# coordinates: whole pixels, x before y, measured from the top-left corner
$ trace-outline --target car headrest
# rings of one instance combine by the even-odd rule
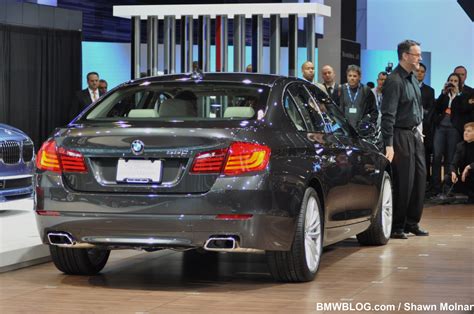
[[[159,108],[158,113],[160,117],[196,117],[197,114],[192,102],[186,100],[180,99],[166,99],[161,104]]]
[[[251,107],[228,107],[224,112],[224,118],[252,118],[255,114],[255,110]]]
[[[128,116],[128,117],[137,118],[154,118],[158,117],[158,112],[154,109],[133,109],[129,111]]]

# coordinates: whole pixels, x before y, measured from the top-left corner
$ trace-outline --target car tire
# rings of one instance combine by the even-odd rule
[[[365,245],[385,245],[388,241],[390,237],[393,217],[393,197],[392,186],[390,176],[387,172],[384,172],[377,209],[377,212],[371,223],[370,227],[365,231],[357,235],[357,238],[360,244]]]
[[[103,269],[110,255],[110,250],[100,249],[82,249],[64,248],[56,246],[50,246],[50,251],[53,262],[58,269],[63,272],[70,275],[95,275]]]
[[[270,271],[275,280],[285,282],[304,282],[313,280],[318,270],[320,262],[323,246],[323,216],[318,195],[313,188],[307,188],[305,192],[297,222],[296,230],[293,242],[290,251],[267,251],[266,256]]]

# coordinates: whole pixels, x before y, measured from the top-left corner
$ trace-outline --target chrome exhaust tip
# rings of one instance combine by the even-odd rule
[[[203,248],[208,251],[225,252],[241,253],[245,253],[264,254],[265,252],[264,250],[252,248],[242,248],[240,245],[240,238],[237,236],[229,235],[225,235],[221,236],[217,235],[218,236],[211,236],[206,242]]]
[[[218,236],[214,237],[210,237],[206,242],[204,246],[204,249],[210,251],[233,251],[239,247],[238,241],[237,241],[236,237],[232,236]]]
[[[64,247],[71,247],[75,245],[76,243],[73,239],[73,238],[70,234],[62,232],[51,232],[47,234],[48,239],[50,244],[53,245]]]

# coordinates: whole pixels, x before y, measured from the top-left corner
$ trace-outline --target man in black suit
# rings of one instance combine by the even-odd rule
[[[464,94],[464,98],[471,107],[471,109],[470,113],[466,113],[467,116],[470,116],[470,119],[467,120],[474,121],[474,88],[471,87],[467,85],[465,85],[465,83],[467,76],[467,69],[463,66],[462,65],[455,67],[454,72],[454,73],[458,74],[461,80],[460,82],[464,88],[460,91]]]
[[[335,82],[335,73],[333,68],[329,65],[326,65],[321,68],[321,76],[323,80],[323,84],[328,94],[334,101],[337,105],[339,105],[340,89],[339,85]]]
[[[418,81],[421,92],[421,98],[423,110],[423,129],[424,139],[425,155],[426,167],[427,177],[426,175],[427,182],[431,182],[431,176],[430,172],[431,166],[431,157],[433,153],[434,121],[433,121],[435,97],[433,88],[423,83],[426,73],[426,66],[420,62],[418,70],[415,71],[416,77]]]
[[[460,82],[463,87],[464,88],[460,91],[465,94],[470,94],[474,91],[473,88],[467,85],[465,85],[465,83],[467,76],[467,69],[463,66],[462,65],[455,67],[455,68],[453,72],[459,75],[461,80],[461,82]]]
[[[101,96],[105,94],[106,92],[107,94],[108,88],[108,84],[106,80],[102,79],[101,80],[100,78],[98,87],[99,91],[99,95]]]
[[[96,72],[89,72],[87,75],[87,80],[88,88],[77,92],[73,100],[72,105],[70,109],[70,119],[75,118],[79,113],[93,102],[94,102],[100,97],[98,88],[99,84],[99,74]]]

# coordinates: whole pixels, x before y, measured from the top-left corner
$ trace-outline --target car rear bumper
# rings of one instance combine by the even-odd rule
[[[203,247],[208,239],[214,236],[232,236],[238,239],[239,247],[250,250],[289,250],[293,239],[295,222],[293,218],[264,215],[253,215],[249,220],[222,220],[216,219],[216,215],[157,215],[78,213],[62,213],[58,216],[37,215],[37,221],[44,244],[50,244],[48,233],[67,233],[76,247],[87,247],[91,245],[113,248],[184,248]]]
[[[84,246],[90,244],[112,247],[154,248],[161,247],[202,247],[211,236],[231,236],[238,238],[240,247],[259,250],[289,250],[293,240],[297,213],[291,206],[296,206],[290,191],[275,192],[270,188],[266,174],[258,174],[253,176],[226,177],[217,179],[209,192],[200,194],[174,194],[94,193],[73,191],[64,186],[60,176],[51,175],[38,177],[36,191],[36,199],[37,223],[44,243],[49,243],[48,233],[64,232],[68,234],[76,244]],[[248,220],[219,220],[216,215],[253,215]]]

